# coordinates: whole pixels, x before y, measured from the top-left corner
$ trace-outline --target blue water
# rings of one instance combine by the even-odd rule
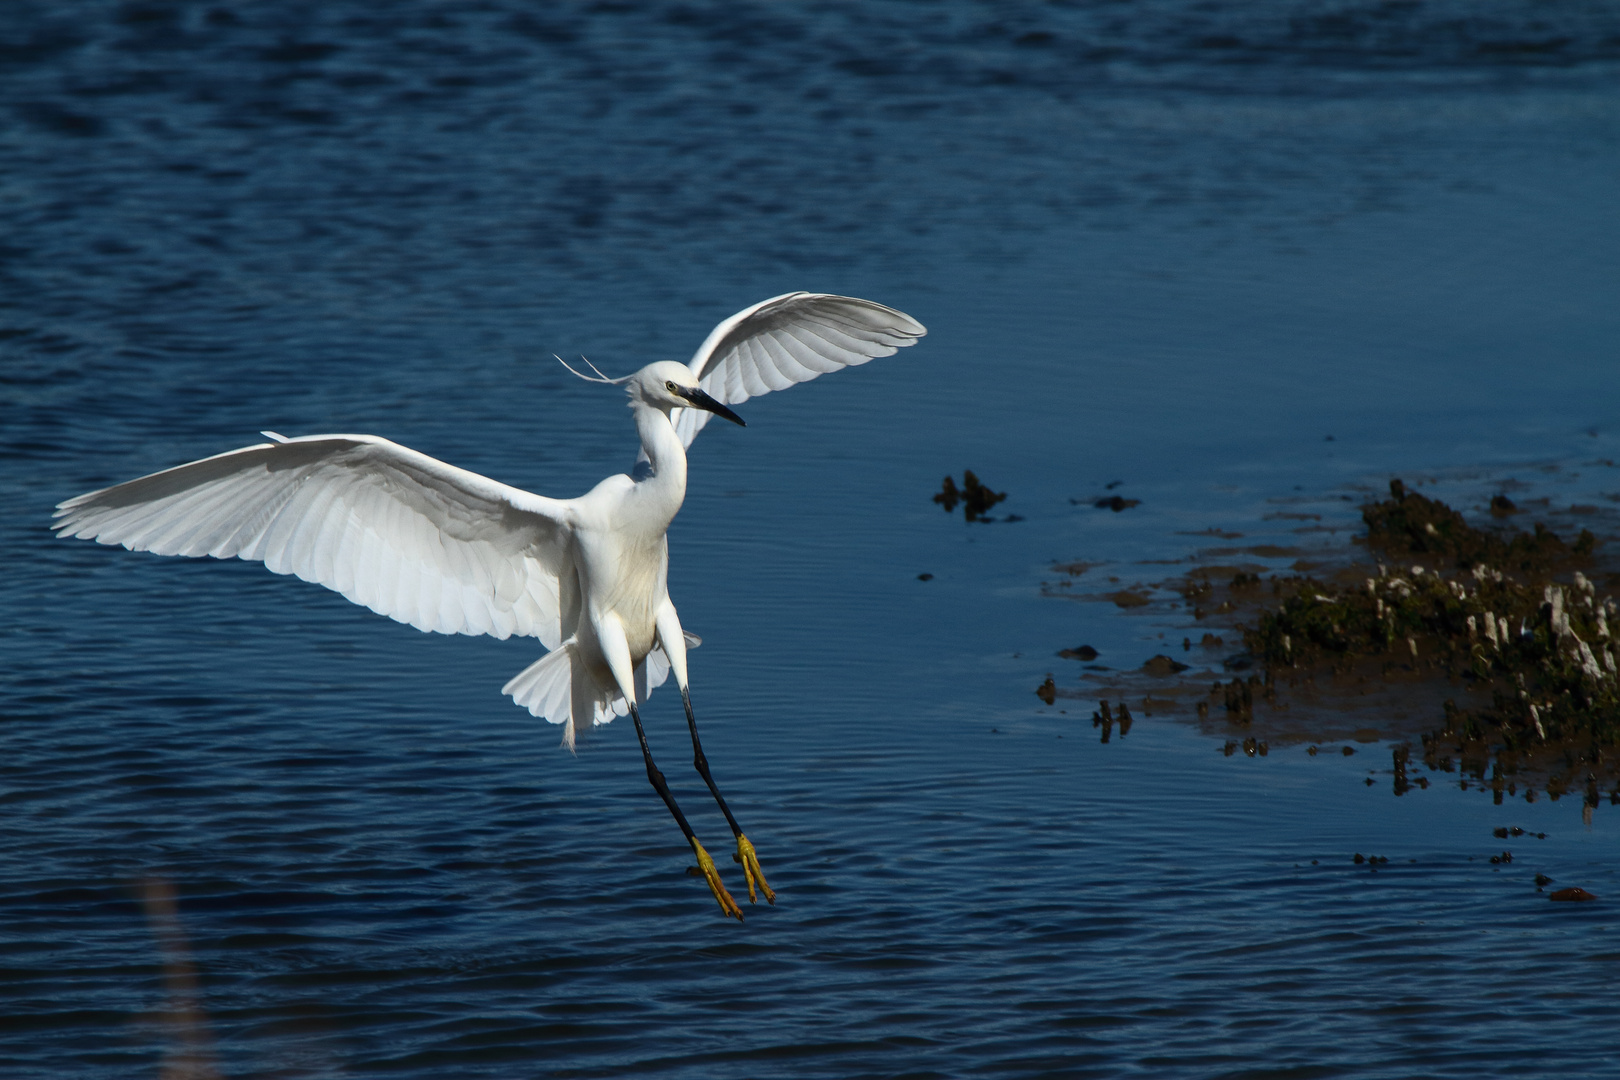
[[[1289,507],[1324,516],[1310,543],[1344,544],[1360,497],[1397,473],[1476,506],[1510,478],[1555,508],[1619,493],[1620,319],[1620,9],[1600,3],[1075,4],[1016,10],[977,4],[709,5],[12,3],[0,23],[0,543],[0,1072],[9,1077],[312,1076],[1593,1076],[1620,1071],[1613,984],[1620,831],[1607,803],[1583,824],[1579,798],[1497,806],[1453,778],[1392,798],[1387,754],[1222,756],[1221,739],[1173,717],[1144,718],[1113,742],[1032,696],[1059,648],[1089,641],[1128,668],[1180,637],[1180,624],[1041,596],[1052,562],[1084,559],[1129,582],[1197,552],[1209,527],[1269,539]],[[83,491],[283,432],[370,431],[542,494],[574,495],[634,459],[634,433],[616,393],[572,380],[548,356],[583,353],[612,373],[689,353],[714,322],[748,303],[796,287],[866,296],[911,312],[931,335],[896,357],[747,405],[748,429],[706,430],[672,539],[671,591],[697,633],[693,694],[710,759],[780,898],[739,925],[721,918],[644,775],[629,725],[597,730],[573,757],[497,688],[537,655],[532,642],[426,636],[251,564],[168,560],[50,538],[49,507]],[[718,850],[726,831],[684,758],[681,712],[667,689],[651,698],[648,735],[700,835]],[[1005,491],[1020,522],[968,527],[927,501],[943,474],[966,467]],[[1535,873],[1599,894],[1595,904],[1548,904]],[[1112,482],[1142,505],[1119,515],[1089,506]],[[1501,842],[1502,824],[1548,834]]]

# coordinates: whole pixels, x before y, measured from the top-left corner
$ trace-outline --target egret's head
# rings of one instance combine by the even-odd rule
[[[632,400],[642,402],[667,412],[674,408],[696,408],[706,410],[742,426],[746,423],[730,409],[700,388],[697,378],[686,365],[670,361],[650,363],[628,379],[627,388]]]

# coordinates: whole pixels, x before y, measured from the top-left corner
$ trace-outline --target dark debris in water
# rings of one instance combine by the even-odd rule
[[[960,489],[949,474],[944,477],[941,490],[932,497],[932,501],[941,505],[947,513],[953,512],[959,503],[963,506],[965,520],[969,522],[995,520],[986,512],[992,507],[1006,499],[1007,493],[993,491],[982,483],[972,470],[965,470]],[[1007,520],[1018,520],[1012,516]]]
[[[1555,891],[1549,895],[1549,901],[1578,902],[1595,901],[1599,898],[1595,895],[1579,887],[1569,887]]]
[[[1222,747],[1222,754],[1229,757],[1233,756],[1241,749],[1246,757],[1269,756],[1269,744],[1251,736],[1240,741],[1236,740],[1227,740]]]

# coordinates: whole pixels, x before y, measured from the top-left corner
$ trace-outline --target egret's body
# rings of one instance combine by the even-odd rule
[[[754,852],[710,776],[691,707],[685,650],[697,640],[684,632],[667,590],[667,529],[685,498],[688,448],[711,414],[742,423],[728,405],[897,351],[927,332],[909,316],[866,300],[793,292],[755,305],[718,324],[688,365],[659,361],[613,383],[625,385],[642,447],[634,472],[609,477],[582,496],[561,500],[530,494],[370,435],[318,435],[254,445],[67,500],[57,507],[58,533],[163,554],[260,560],[270,569],[327,586],[364,606],[428,632],[536,636],[548,651],[502,689],[531,712],[561,726],[570,749],[581,729],[630,713],[651,781],[686,836],[723,911],[742,917],[653,763],[637,707],[673,671],[682,695],[694,748],[694,763],[732,827],[752,900],[756,884],[772,899]]]

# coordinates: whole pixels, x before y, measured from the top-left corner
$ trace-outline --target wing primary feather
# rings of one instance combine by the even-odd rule
[[[333,527],[335,531],[335,546],[332,558],[333,568],[333,579],[330,586],[351,600],[357,602],[359,553],[363,546],[365,530],[356,509],[356,504],[363,496],[363,492],[355,490],[353,484],[346,484],[338,503],[341,512],[333,514]]]
[[[304,484],[305,495],[300,513],[298,538],[299,551],[297,573],[302,579],[325,584],[332,576],[331,522],[342,514],[342,478],[315,474],[307,478]]]
[[[792,370],[797,368],[802,370],[782,346],[775,331],[756,338],[754,343],[760,356],[760,361],[757,366],[761,381],[774,391],[786,389],[806,379],[793,377]]]
[[[754,337],[741,342],[738,349],[738,357],[742,362],[737,365],[745,397],[758,396],[769,392],[770,388],[763,378],[760,370],[766,364],[759,343]]]
[[[271,485],[262,485],[264,498],[254,510],[251,521],[251,540],[245,543],[239,557],[263,562],[271,527],[277,514],[285,500],[287,493]]]
[[[307,477],[299,476],[289,487],[275,514],[266,527],[263,544],[263,560],[267,569],[279,574],[295,574],[298,568],[299,535],[312,492],[306,482]]]
[[[866,362],[878,356],[891,354],[894,350],[884,346],[873,348],[870,339],[856,337],[842,333],[838,328],[826,322],[802,324],[792,328],[809,337],[817,339],[824,344],[818,351],[823,354],[834,353],[836,359],[845,364],[854,365]]]
[[[404,509],[394,500],[388,499],[382,529],[378,530],[383,556],[383,571],[380,577],[381,585],[380,597],[384,606],[382,613],[408,625],[416,625],[415,594],[407,589],[408,567],[396,542]]]
[[[387,605],[384,601],[385,576],[389,568],[387,546],[376,525],[377,513],[383,508],[384,498],[382,493],[368,487],[364,492],[362,541],[357,560],[357,587],[360,593],[353,599],[374,611],[383,611]]]
[[[780,351],[805,373],[796,382],[810,381],[822,375],[842,369],[847,363],[841,359],[829,357],[802,339],[796,327],[785,327],[773,335]]]
[[[299,575],[303,579],[336,589],[337,576],[335,560],[344,510],[341,494],[343,485],[335,478],[326,478],[320,484],[319,493],[306,511],[309,523],[307,549]]]
[[[186,548],[175,553],[188,556],[219,555],[221,547],[240,532],[241,524],[239,517],[243,493],[229,484],[217,483],[210,490],[200,493],[190,506],[190,513],[202,523],[192,537]]]

